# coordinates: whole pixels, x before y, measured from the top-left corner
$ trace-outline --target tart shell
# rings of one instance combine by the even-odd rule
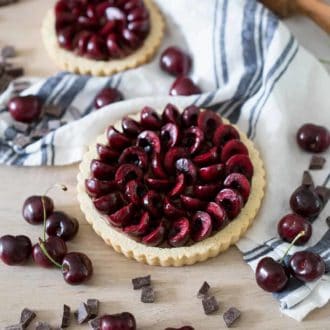
[[[48,54],[60,69],[79,74],[90,74],[96,76],[107,76],[129,69],[134,68],[147,62],[152,58],[159,47],[164,34],[165,24],[163,17],[158,8],[154,3],[153,0],[144,0],[145,5],[150,14],[150,19],[151,27],[148,35],[144,41],[141,47],[136,50],[131,54],[121,59],[111,59],[108,61],[99,61],[76,55],[73,51],[69,51],[61,48],[58,44],[55,28],[55,18],[54,9],[49,10],[44,19],[41,30],[42,38]]]
[[[250,158],[254,167],[254,173],[251,185],[251,192],[248,200],[238,216],[223,229],[210,237],[202,241],[189,246],[174,248],[151,247],[136,241],[124,233],[107,223],[105,219],[95,208],[90,197],[86,192],[85,187],[85,181],[90,175],[90,164],[93,159],[98,158],[96,150],[96,143],[101,143],[105,144],[107,141],[105,133],[98,137],[96,142],[91,145],[85,154],[79,168],[77,191],[78,200],[82,211],[85,215],[87,221],[93,228],[96,233],[109,245],[116,251],[123,254],[128,258],[151,265],[164,266],[180,266],[189,265],[206,260],[217,255],[226,250],[233,244],[237,242],[250,226],[255,218],[261,205],[264,194],[265,184],[266,184],[264,167],[258,151],[253,144],[244,133],[239,130],[237,126],[233,125],[239,132],[242,142],[247,146]],[[115,126],[118,130],[122,129],[119,121]],[[133,119],[139,119],[139,115],[133,115]],[[222,117],[224,124],[230,122]]]

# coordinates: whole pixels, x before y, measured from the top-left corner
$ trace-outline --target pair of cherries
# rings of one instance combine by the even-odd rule
[[[68,253],[67,248],[66,241],[70,240],[77,234],[79,227],[78,221],[63,212],[54,211],[54,204],[52,199],[45,195],[41,196],[30,196],[24,203],[22,212],[25,220],[29,223],[33,225],[43,224],[44,228],[43,239],[40,238],[38,243],[32,246],[31,240],[27,236],[21,235],[18,236],[6,235],[0,238],[0,257],[5,264],[12,265],[16,265],[24,263],[30,258],[31,254],[36,264],[42,267],[50,267],[55,266],[61,270],[65,281],[70,284],[79,284],[86,281],[91,277],[93,270],[91,261],[84,253],[72,252]],[[62,190],[67,190],[66,186],[61,186]]]

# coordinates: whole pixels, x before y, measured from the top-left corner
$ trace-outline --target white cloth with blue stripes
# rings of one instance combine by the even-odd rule
[[[299,185],[302,173],[308,166],[310,156],[300,151],[295,142],[295,133],[300,125],[306,122],[312,122],[330,126],[329,76],[319,62],[301,47],[283,25],[268,11],[254,0],[179,0],[157,0],[166,17],[168,27],[162,49],[170,45],[178,45],[192,54],[194,64],[191,76],[205,92],[198,96],[172,98],[166,96],[173,79],[158,68],[159,55],[150,63],[138,68],[106,78],[97,78],[61,73],[47,79],[39,79],[22,94],[38,94],[46,104],[55,104],[64,110],[59,119],[68,123],[23,148],[15,146],[6,132],[13,123],[5,107],[0,108],[0,164],[31,166],[42,165],[63,165],[78,162],[89,144],[112,122],[127,114],[138,111],[146,104],[160,109],[170,102],[183,106],[193,103],[217,111],[239,125],[258,146],[265,162],[267,171],[267,189],[264,203],[253,227],[237,245],[252,268],[256,266],[258,259],[265,254],[280,256],[287,245],[275,238],[277,221],[289,211],[288,200],[293,189]],[[301,321],[310,311],[327,303],[330,297],[330,285],[329,276],[325,275],[321,280],[305,285],[295,283],[284,292],[274,296],[279,301],[282,312]],[[330,248],[329,232],[324,220],[329,211],[329,204],[313,225],[314,231],[311,246],[319,242],[315,249],[329,262]],[[119,102],[98,111],[94,111],[93,98],[105,86],[119,87],[125,97],[125,101]],[[44,115],[40,122],[32,125],[31,129],[47,127],[47,121],[54,119],[51,115]],[[329,173],[329,165],[325,169],[317,172],[316,181],[322,183]],[[0,98],[0,103],[5,105],[13,89],[12,85]]]

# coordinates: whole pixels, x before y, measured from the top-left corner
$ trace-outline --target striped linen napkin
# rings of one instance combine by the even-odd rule
[[[33,166],[42,165],[62,165],[78,162],[86,148],[109,124],[126,114],[138,111],[146,104],[160,109],[170,102],[183,106],[194,104],[214,110],[238,124],[258,146],[264,159],[267,172],[267,189],[262,208],[252,228],[237,245],[243,253],[245,261],[254,269],[259,259],[266,254],[276,257],[281,256],[287,245],[277,238],[276,225],[279,219],[289,212],[288,200],[292,192],[300,183],[302,173],[308,166],[310,156],[298,150],[294,137],[298,127],[307,122],[318,123],[330,127],[329,77],[324,68],[307,52],[300,46],[284,26],[268,11],[254,0],[179,0],[157,0],[167,20],[167,30],[162,49],[170,45],[179,45],[191,53],[194,61],[192,76],[205,93],[197,96],[183,97],[172,97],[166,96],[173,79],[160,71],[157,56],[152,62],[141,67],[105,78],[97,78],[61,73],[47,79],[38,79],[21,94],[36,94],[43,99],[47,111],[39,122],[31,125],[28,129],[14,126],[5,106],[0,109],[0,163],[11,165]],[[310,311],[327,303],[330,297],[330,277],[326,275],[314,283],[304,284],[293,280],[285,291],[273,296],[278,300],[282,312],[301,321]],[[309,248],[321,254],[330,267],[330,233],[325,222],[325,215],[330,214],[328,205],[313,225],[313,236]],[[126,99],[98,111],[94,111],[93,98],[105,86],[120,88]],[[5,104],[11,95],[19,90],[20,83],[14,82],[0,98],[0,103]],[[328,184],[329,165],[325,169],[316,173],[314,182]],[[47,133],[49,122],[53,130]]]

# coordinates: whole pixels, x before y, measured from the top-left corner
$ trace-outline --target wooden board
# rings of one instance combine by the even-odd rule
[[[163,329],[168,326],[193,325],[196,330],[225,329],[221,314],[232,305],[242,310],[241,320],[237,324],[237,328],[246,329],[329,329],[330,313],[330,305],[311,313],[302,324],[280,314],[278,305],[271,296],[257,287],[252,271],[242,260],[241,253],[234,247],[216,258],[194,266],[175,269],[151,267],[128,260],[107,247],[86,223],[76,201],[75,192],[77,165],[73,166],[50,168],[16,168],[0,167],[0,236],[7,234],[27,234],[35,242],[41,234],[41,227],[28,225],[21,216],[21,209],[24,199],[29,195],[42,193],[48,187],[56,182],[62,182],[68,185],[69,192],[52,192],[58,210],[63,210],[78,218],[80,223],[79,235],[69,245],[70,250],[86,252],[93,261],[95,273],[90,283],[85,286],[69,286],[63,280],[60,272],[54,269],[40,269],[31,263],[26,266],[10,267],[0,264],[0,328],[18,322],[21,309],[28,306],[37,312],[39,320],[49,321],[53,326],[58,326],[60,321],[60,312],[64,303],[75,309],[81,301],[91,298],[98,298],[101,302],[101,313],[114,313],[122,311],[129,311],[135,314],[140,329],[147,330]],[[20,54],[16,61],[24,66],[30,75],[45,76],[55,73],[56,69],[46,55],[41,43],[39,33],[40,23],[44,13],[55,2],[50,0],[23,0],[18,4],[0,9],[0,45],[13,44],[17,47]],[[140,299],[140,291],[132,291],[131,278],[151,273],[158,300],[155,304],[141,304]],[[196,298],[196,292],[205,279],[210,283],[214,294],[220,302],[220,311],[213,316],[205,316],[202,310],[201,301]],[[73,325],[72,329],[81,329],[85,327]]]

